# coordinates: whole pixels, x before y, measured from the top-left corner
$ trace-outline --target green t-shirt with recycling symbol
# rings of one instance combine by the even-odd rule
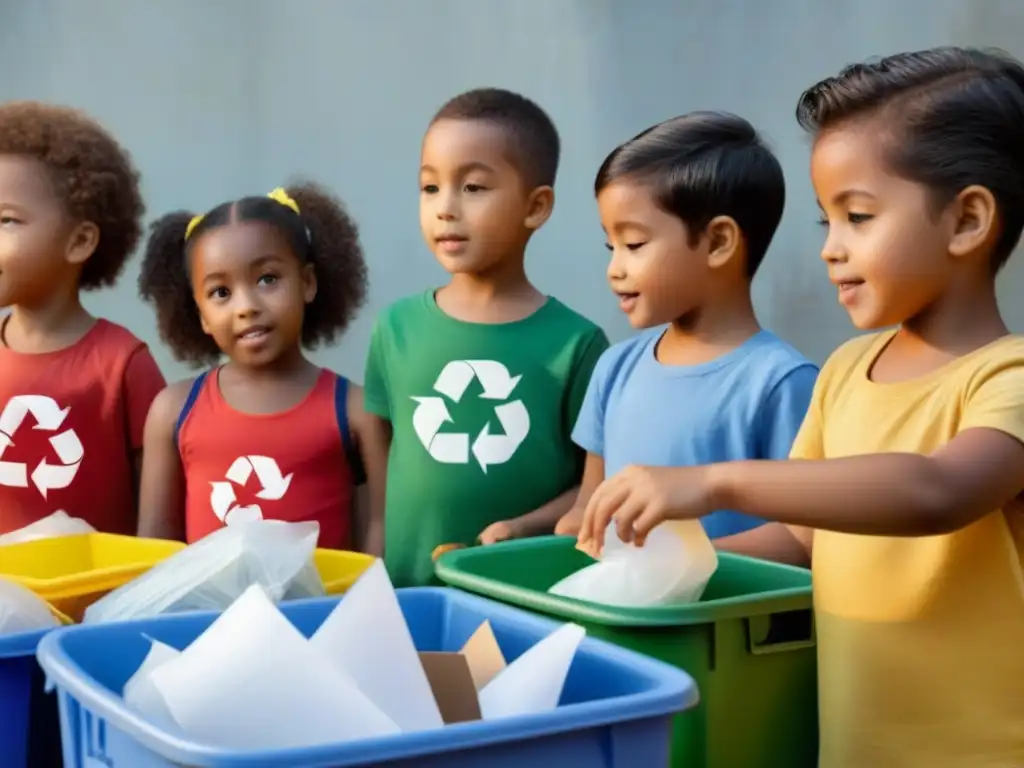
[[[438,309],[433,290],[399,301],[381,314],[373,333],[364,383],[366,410],[392,422],[393,435],[388,468],[385,533],[385,562],[396,587],[434,584],[432,552],[438,545],[450,543],[472,544],[489,524],[528,514],[578,483],[584,456],[571,440],[571,432],[595,364],[609,344],[602,329],[553,298],[527,319],[507,324],[480,324],[458,321]]]

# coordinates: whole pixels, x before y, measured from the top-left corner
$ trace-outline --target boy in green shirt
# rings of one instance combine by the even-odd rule
[[[390,423],[392,430],[385,508],[385,562],[396,587],[433,583],[432,553],[439,545],[483,543],[550,532],[575,501],[583,458],[570,435],[594,365],[609,343],[600,328],[532,285],[525,274],[524,257],[529,240],[551,215],[560,147],[557,131],[545,112],[525,97],[499,89],[480,89],[461,94],[444,105],[431,122],[422,144],[420,176],[420,225],[428,246],[452,278],[447,285],[398,301],[381,314],[373,331],[364,384],[366,410]]]

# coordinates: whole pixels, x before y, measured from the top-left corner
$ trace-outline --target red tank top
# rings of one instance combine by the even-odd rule
[[[292,522],[316,521],[320,524],[319,547],[343,549],[351,546],[351,510],[357,467],[351,447],[347,416],[347,380],[327,370],[322,371],[310,393],[296,407],[274,414],[246,414],[234,409],[223,399],[218,382],[219,368],[197,378],[178,419],[178,444],[186,485],[185,519],[187,543],[195,542],[235,519],[271,519]]]

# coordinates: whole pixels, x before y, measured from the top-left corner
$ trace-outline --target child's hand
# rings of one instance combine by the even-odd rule
[[[555,527],[554,532],[555,535],[562,535],[575,536],[579,534],[584,518],[584,507],[573,507],[570,511],[560,518]]]
[[[666,520],[699,518],[713,511],[707,467],[648,467],[630,466],[603,482],[592,495],[586,508],[578,539],[578,547],[587,553],[598,554],[603,550],[605,532],[610,522],[615,521],[618,535],[622,541],[642,546],[647,535],[655,526]]]
[[[511,539],[519,538],[523,535],[514,521],[499,521],[489,526],[479,535],[478,539],[482,545],[488,545]]]

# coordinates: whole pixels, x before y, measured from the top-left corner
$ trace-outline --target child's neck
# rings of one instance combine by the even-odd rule
[[[546,297],[531,284],[527,277],[521,259],[485,273],[458,273],[452,276],[451,283],[435,291],[435,300],[441,311],[456,319],[467,322],[495,324],[514,322],[530,316],[546,303]]]
[[[903,323],[899,333],[906,341],[940,350],[952,356],[961,356],[985,345],[1005,335],[1009,332],[999,310],[994,283],[988,283],[974,291],[962,294],[952,291],[916,317]]]
[[[53,297],[50,301],[33,306],[15,305],[2,327],[3,331],[0,346],[5,346],[15,351],[33,354],[41,354],[68,348],[81,340],[94,324],[96,320],[81,305],[77,292],[70,296]]]
[[[699,308],[671,324],[659,342],[656,355],[659,362],[668,365],[696,365],[711,361],[740,346],[761,330],[749,294],[729,300],[717,300],[704,307]]]

